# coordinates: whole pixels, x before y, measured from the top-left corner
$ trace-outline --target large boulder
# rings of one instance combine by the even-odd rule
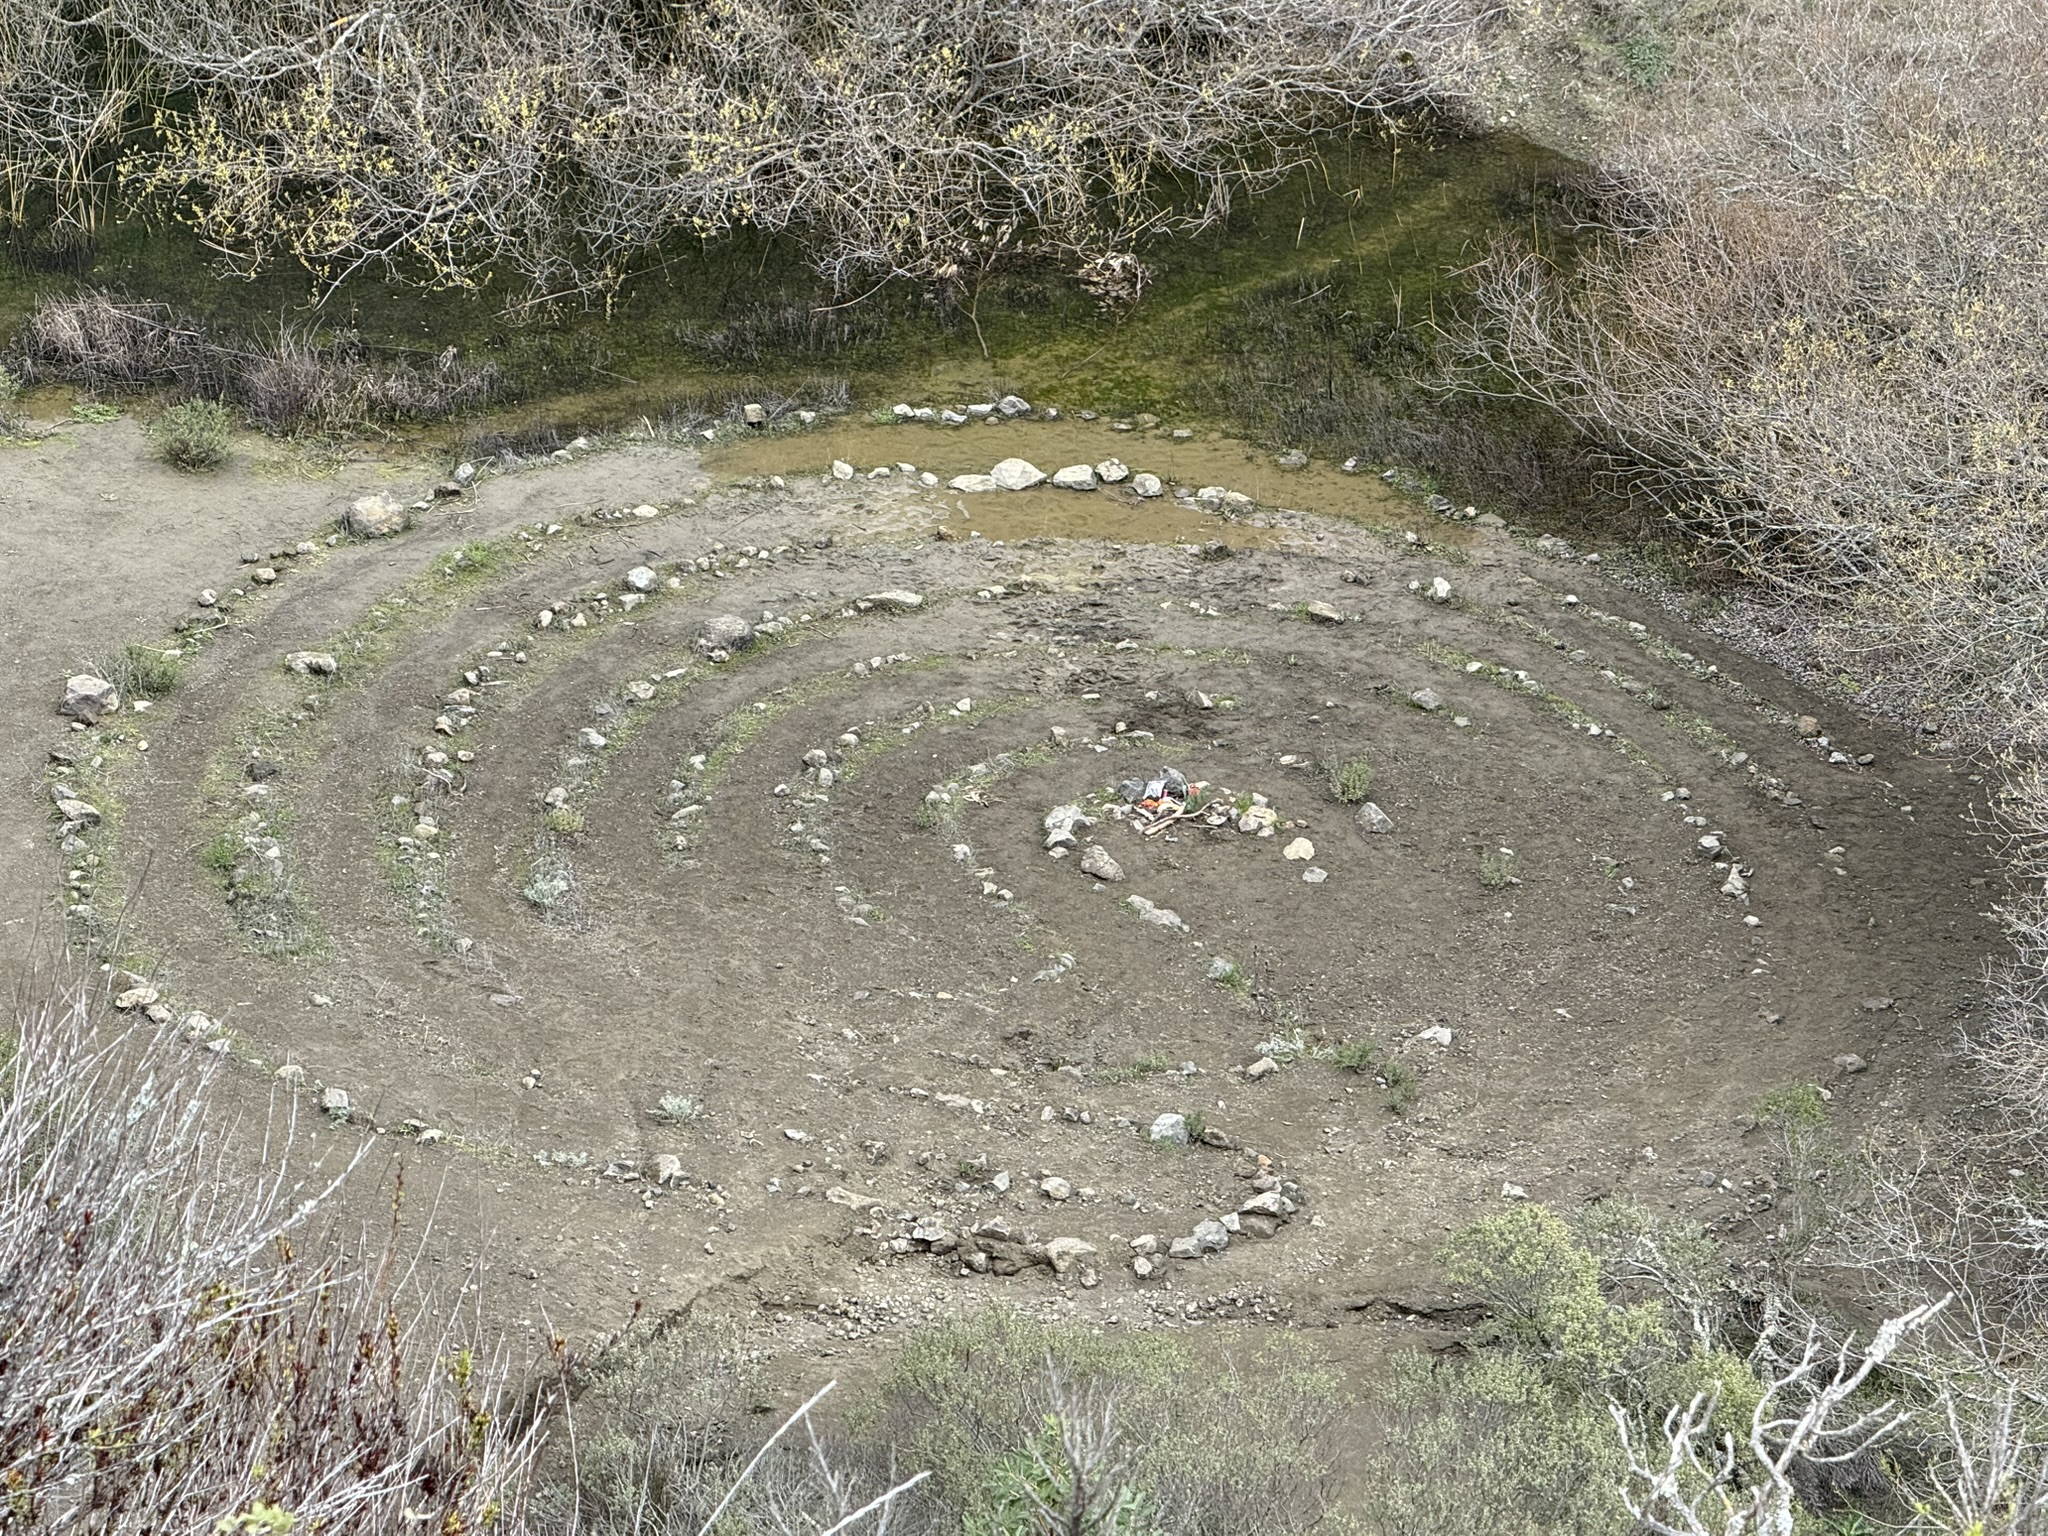
[[[408,526],[409,512],[403,504],[384,496],[370,495],[358,499],[352,503],[342,519],[344,530],[350,537],[363,539],[386,537],[402,532]]]
[[[59,712],[69,718],[89,724],[96,723],[102,715],[118,711],[120,703],[117,687],[112,681],[90,674],[79,674],[69,678],[66,683],[64,699]]]
[[[1019,491],[1033,487],[1045,481],[1045,474],[1028,461],[1021,458],[1011,457],[998,462],[989,473],[999,488],[1011,491]]]

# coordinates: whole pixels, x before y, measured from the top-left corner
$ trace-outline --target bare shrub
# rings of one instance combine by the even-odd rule
[[[29,317],[17,344],[28,378],[71,383],[99,391],[160,385],[238,403],[258,425],[277,431],[340,432],[387,420],[438,420],[478,410],[494,397],[501,378],[495,365],[470,363],[451,346],[427,363],[408,357],[377,358],[351,337],[323,340],[289,329],[256,339],[224,339],[159,303],[123,300],[101,290],[41,299]]]
[[[105,291],[90,290],[76,295],[41,299],[27,318],[16,342],[28,381],[74,383],[97,389],[122,386],[174,385],[187,391],[221,393],[227,383],[220,350],[197,324],[180,320],[166,304],[120,300]]]
[[[2048,672],[2048,460],[2038,451],[2048,379],[2048,269],[2036,255],[2048,233],[2048,185],[2035,172],[2048,150],[2048,36],[2035,0],[1945,0],[1931,6],[1862,0],[1779,12],[1737,8],[1739,36],[1681,62],[1671,88],[1620,149],[1602,191],[1611,233],[1569,265],[1505,244],[1478,268],[1482,317],[1462,333],[1470,388],[1508,390],[1548,403],[1603,444],[1617,469],[1711,551],[1799,617],[1785,627],[1809,648],[1794,659],[1867,707],[1939,722],[1963,742],[2017,741],[2040,733]]]
[[[0,1081],[0,1355],[0,1466],[14,1529],[157,1533],[253,1528],[396,1530],[422,1518],[439,1530],[518,1529],[535,1430],[518,1428],[501,1355],[471,1352],[454,1320],[437,1315],[390,1244],[345,1253],[314,1219],[337,1180],[311,1189],[288,1172],[289,1120],[245,1159],[209,1132],[206,1077],[164,1040],[132,1035],[96,1040],[92,1004],[77,993],[46,996],[18,1012],[18,1043]]]
[[[20,186],[89,223],[116,191],[193,226],[237,268],[296,260],[332,282],[365,268],[443,286],[523,279],[537,302],[615,294],[635,256],[670,237],[707,238],[740,228],[803,233],[820,269],[845,285],[899,272],[971,289],[1009,255],[1034,252],[1103,275],[1118,299],[1142,285],[1134,247],[1158,234],[1213,225],[1245,193],[1272,185],[1302,159],[1305,135],[1458,95],[1479,79],[1504,8],[1494,0],[1227,0],[1195,7],[1158,0],[1077,0],[1073,3],[740,0],[713,13],[544,1],[513,7],[407,0],[337,19],[308,0],[114,0],[75,20],[53,0],[9,0],[22,24],[0,29],[0,154]]]

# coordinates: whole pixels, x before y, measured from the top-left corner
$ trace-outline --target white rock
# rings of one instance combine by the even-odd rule
[[[1185,1146],[1190,1138],[1185,1115],[1170,1112],[1159,1115],[1151,1124],[1148,1131],[1148,1139],[1155,1142],[1168,1142]]]
[[[627,572],[624,578],[625,585],[635,592],[644,594],[655,590],[659,583],[658,573],[648,566],[640,565],[634,567]]]
[[[1452,1043],[1454,1036],[1452,1029],[1442,1025],[1433,1025],[1416,1033],[1413,1039],[1418,1042],[1430,1043],[1447,1047]]]
[[[956,492],[969,493],[978,493],[991,492],[1001,488],[993,476],[984,474],[962,474],[949,481],[948,488]]]
[[[1305,837],[1297,837],[1282,849],[1284,859],[1296,861],[1305,861],[1314,858],[1315,848],[1311,840]]]
[[[1247,1080],[1258,1081],[1277,1073],[1280,1069],[1278,1064],[1273,1058],[1261,1056],[1244,1070]]]
[[[1013,418],[1030,413],[1031,408],[1028,402],[1014,394],[1005,394],[996,403],[996,408],[1005,418]]]
[[[830,471],[833,478],[842,481],[851,481],[855,475],[854,467],[846,461],[836,459],[832,462]]]
[[[1132,472],[1121,460],[1112,457],[1094,466],[1095,475],[1103,484],[1113,484],[1120,483],[1130,478]]]
[[[1002,490],[1019,491],[1044,483],[1046,477],[1042,471],[1025,459],[1012,457],[998,462],[991,470],[990,477]]]
[[[96,723],[102,715],[118,711],[120,703],[118,690],[113,682],[90,674],[79,674],[68,678],[60,713],[65,716],[89,724]]]
[[[1452,594],[1451,584],[1442,575],[1432,579],[1429,593],[1431,600],[1440,604],[1449,602]]]
[[[1375,802],[1366,801],[1360,808],[1355,817],[1355,823],[1363,831],[1373,834],[1381,834],[1393,832],[1395,823]]]
[[[1041,1181],[1039,1188],[1041,1193],[1054,1202],[1063,1202],[1069,1199],[1073,1193],[1071,1183],[1066,1179],[1056,1176],[1049,1176]]]
[[[1164,493],[1164,486],[1159,477],[1148,472],[1140,472],[1131,477],[1131,490],[1139,497],[1149,499],[1158,497]]]
[[[892,589],[871,594],[860,600],[867,604],[893,612],[906,612],[921,608],[926,600],[920,593],[905,589]]]
[[[330,653],[307,651],[295,651],[286,655],[285,664],[290,671],[303,675],[336,676],[339,670],[337,659]]]
[[[1063,466],[1050,477],[1052,485],[1060,488],[1081,491],[1090,491],[1096,489],[1099,480],[1093,466],[1085,464]]]

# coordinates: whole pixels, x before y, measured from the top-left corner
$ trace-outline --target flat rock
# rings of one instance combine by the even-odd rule
[[[1376,803],[1368,801],[1361,805],[1355,816],[1355,824],[1363,831],[1370,834],[1385,834],[1395,830],[1395,823]]]
[[[1304,605],[1304,613],[1312,621],[1325,624],[1340,625],[1346,622],[1343,614],[1332,605],[1321,601],[1313,601]]]
[[[947,483],[950,490],[965,493],[979,493],[992,492],[1001,488],[993,476],[985,474],[963,474],[955,477]]]
[[[1072,1185],[1068,1180],[1057,1176],[1050,1176],[1040,1181],[1039,1190],[1047,1198],[1056,1202],[1063,1202],[1072,1197]]]
[[[906,612],[921,609],[925,600],[921,593],[905,589],[891,589],[867,595],[861,601],[873,607],[892,612]]]
[[[1021,458],[1011,457],[998,462],[990,472],[990,476],[1001,490],[1020,491],[1044,483],[1046,475],[1028,461]]]
[[[409,524],[409,511],[404,504],[381,495],[368,495],[352,502],[342,518],[343,530],[352,537],[366,539],[392,536],[403,531]]]
[[[1131,470],[1120,460],[1112,457],[1094,466],[1095,473],[1099,481],[1106,484],[1120,483],[1130,478]]]
[[[1097,488],[1098,478],[1095,468],[1087,464],[1068,465],[1054,472],[1050,478],[1051,484],[1060,488],[1079,491],[1091,491]]]
[[[1426,712],[1439,712],[1443,707],[1442,697],[1432,689],[1425,687],[1412,692],[1409,696],[1409,703]]]
[[[1124,881],[1126,875],[1118,863],[1100,844],[1090,844],[1082,856],[1080,866],[1083,873],[1099,880],[1112,883]]]
[[[89,724],[96,723],[101,716],[119,710],[120,701],[117,687],[112,681],[90,674],[78,674],[67,679],[64,697],[59,712],[66,717]]]

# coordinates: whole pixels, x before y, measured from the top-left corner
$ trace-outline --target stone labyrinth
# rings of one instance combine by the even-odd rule
[[[1382,499],[1370,524],[1162,495],[1158,542],[980,535],[992,505],[1136,504],[1127,486],[957,495],[907,478],[837,480],[792,437],[785,482],[715,484],[690,454],[643,445],[594,449],[569,466],[494,466],[378,537],[376,504],[223,572],[175,635],[128,637],[177,665],[177,687],[55,729],[49,779],[71,937],[116,967],[121,1004],[171,1027],[251,1094],[291,1092],[321,1145],[401,1145],[501,1271],[593,1320],[743,1282],[771,1307],[883,1305],[906,1284],[965,1306],[1002,1288],[1110,1312],[1179,1317],[1220,1297],[1241,1313],[1346,1317],[1428,1258],[1448,1228],[1518,1197],[1568,1203],[1622,1193],[1726,1229],[1768,1228],[1778,1193],[1746,1117],[1769,1088],[1807,1080],[1862,1117],[1929,1090],[1987,935],[1957,826],[1967,786],[1918,742],[1863,726],[1615,584],[1564,543]],[[1118,786],[1203,783],[1229,812],[1142,826]]]

